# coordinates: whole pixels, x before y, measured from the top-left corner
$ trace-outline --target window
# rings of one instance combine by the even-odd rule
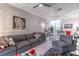
[[[55,20],[57,21],[51,21],[49,24],[50,27],[54,27],[53,28],[54,31],[58,31],[60,29],[61,25],[61,21],[59,20]]]

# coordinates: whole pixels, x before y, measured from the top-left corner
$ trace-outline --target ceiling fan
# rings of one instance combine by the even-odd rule
[[[50,4],[46,3],[38,3],[38,4],[33,7],[33,8],[45,6],[48,7],[52,7]]]

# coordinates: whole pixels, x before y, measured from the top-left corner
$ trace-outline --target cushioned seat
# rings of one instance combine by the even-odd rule
[[[72,45],[73,37],[74,36],[72,36],[60,35],[60,40],[65,42],[70,45],[71,43]]]
[[[15,35],[11,36],[15,42],[24,41],[26,40],[24,33],[23,35]]]
[[[38,39],[29,39],[28,41],[32,43],[39,41]]]
[[[24,47],[30,44],[30,42],[26,41],[21,41],[17,43],[16,44],[17,49]]]
[[[68,46],[69,45],[65,42],[57,40],[58,41],[54,41],[53,40],[52,45],[56,45],[60,47]]]
[[[77,49],[74,47],[75,42],[72,46],[73,36],[60,35],[60,40],[54,41],[53,40],[52,44],[54,48],[55,49],[63,53],[68,53]]]
[[[15,46],[11,46],[6,48],[4,49],[6,50],[0,51],[0,56],[4,56],[9,55],[7,56],[11,55],[15,55],[16,53],[16,47]]]

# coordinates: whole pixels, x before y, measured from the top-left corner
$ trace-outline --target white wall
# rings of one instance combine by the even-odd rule
[[[76,30],[76,28],[79,24],[79,9],[76,10],[74,10],[72,11],[67,13],[64,17],[62,21],[64,27],[64,24],[73,24],[73,28],[71,29],[63,29],[66,30],[71,30],[73,35]]]
[[[19,34],[23,34],[35,32],[40,32],[38,31],[42,32],[42,28],[40,24],[43,22],[45,22],[45,20],[39,17],[24,11],[14,7],[7,4],[0,4],[0,36],[7,35],[12,35]],[[13,30],[13,15],[22,17],[26,19],[26,29],[20,30]]]
[[[79,22],[79,18],[74,18],[72,19],[67,19],[63,21],[63,26],[64,28],[64,24],[72,24],[73,26],[73,28],[69,29],[63,29],[64,31],[68,30],[72,31],[72,33],[73,35],[76,30],[77,25],[78,27]]]

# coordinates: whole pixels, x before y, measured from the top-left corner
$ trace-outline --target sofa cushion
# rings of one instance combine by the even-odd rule
[[[30,42],[26,41],[19,41],[21,42],[17,42],[16,45],[17,49],[22,48],[30,44]]]
[[[39,41],[38,39],[29,39],[28,41],[32,43]]]
[[[33,34],[26,34],[26,38],[28,39],[32,39],[36,37],[33,36]]]
[[[55,41],[54,42],[53,40],[52,45],[55,45],[61,47],[68,46],[68,44],[66,44],[66,42],[61,41],[57,40]]]
[[[10,54],[16,52],[16,47],[14,46],[10,46],[6,48],[2,51],[0,51],[0,56],[9,54],[10,52]]]
[[[23,41],[26,40],[24,33],[23,35],[15,35],[11,36],[15,42]]]
[[[72,44],[73,36],[72,36],[60,35],[60,40],[66,42],[68,44]]]

